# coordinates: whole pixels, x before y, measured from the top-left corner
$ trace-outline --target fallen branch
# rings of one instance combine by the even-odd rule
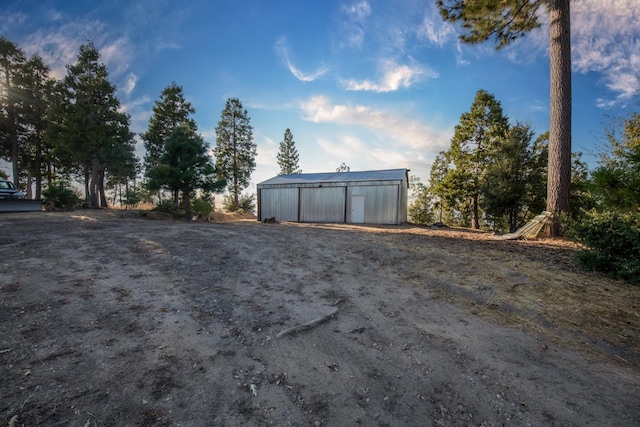
[[[283,330],[276,335],[277,338],[287,335],[295,334],[295,333],[308,330],[328,320],[339,312],[337,308],[328,314],[315,319],[303,324],[288,328]]]

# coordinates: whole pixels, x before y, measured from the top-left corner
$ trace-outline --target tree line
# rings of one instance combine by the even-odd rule
[[[428,184],[413,175],[410,181],[415,198],[408,210],[409,221],[419,224],[441,223],[447,225],[512,232],[526,223],[546,208],[548,169],[549,136],[548,131],[536,136],[530,125],[519,122],[511,124],[503,112],[499,101],[487,91],[479,90],[469,110],[461,115],[448,149],[440,152],[433,161]],[[588,268],[607,272],[640,285],[640,114],[634,113],[628,117],[615,119],[605,130],[606,148],[601,152],[596,167],[590,170],[581,159],[581,153],[573,153],[571,166],[570,211],[558,215],[558,221],[568,237],[584,244],[587,249],[579,254],[579,260]]]
[[[154,105],[147,130],[140,134],[146,152],[142,161],[135,156],[135,135],[130,129],[130,116],[123,111],[115,86],[110,81],[106,65],[100,62],[100,54],[91,41],[80,46],[76,62],[67,66],[67,74],[59,81],[49,77],[50,69],[38,55],[28,58],[15,43],[0,36],[0,157],[11,163],[13,179],[17,187],[26,188],[28,198],[74,193],[69,183],[75,179],[84,185],[84,202],[91,208],[109,207],[107,191],[112,190],[124,204],[135,204],[144,198],[175,211],[181,206],[188,218],[196,195],[201,203],[210,204],[212,194],[229,190],[223,204],[230,211],[253,210],[253,195],[241,194],[249,185],[251,173],[255,170],[257,150],[249,115],[238,98],[227,99],[216,129],[216,145],[212,151],[199,134],[193,115],[196,109],[185,99],[182,87],[174,82],[165,88]],[[297,150],[290,129],[286,129],[277,159],[282,173],[300,173]]]

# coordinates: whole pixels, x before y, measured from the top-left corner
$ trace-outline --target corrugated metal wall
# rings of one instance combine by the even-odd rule
[[[397,224],[398,220],[398,200],[399,185],[377,185],[375,186],[363,186],[349,187],[348,192],[348,202],[351,202],[351,196],[356,195],[364,196],[364,203],[365,215],[364,222],[371,224]],[[349,205],[347,211],[347,223],[353,222],[351,218],[351,210]]]
[[[301,201],[300,222],[345,222],[345,187],[317,187],[315,188],[301,188]]]
[[[407,208],[408,190],[406,172],[405,176],[396,180],[367,180],[363,179],[326,182],[309,182],[303,180],[299,182],[258,185],[259,201],[259,219],[274,217],[279,221],[354,223],[353,213],[359,223],[362,219],[364,210],[364,223],[373,224],[400,224],[407,221]],[[356,204],[352,206],[353,196],[359,196]]]
[[[260,189],[260,201],[261,219],[275,217],[277,221],[298,221],[298,200],[299,188],[282,188]]]
[[[399,224],[407,222],[408,206],[408,186],[406,180],[403,180],[400,186],[400,191],[398,205],[399,203],[398,221],[397,223]]]

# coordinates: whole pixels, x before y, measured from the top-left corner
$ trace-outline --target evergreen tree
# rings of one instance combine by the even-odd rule
[[[519,123],[509,129],[507,136],[492,155],[481,186],[482,202],[482,207],[485,213],[499,225],[503,222],[503,218],[507,219],[510,232],[514,232],[522,222],[526,222],[529,216],[530,210],[527,202],[534,199],[527,194],[531,181],[541,181],[540,170],[533,142],[533,132],[530,126]]]
[[[433,197],[433,203],[434,209],[437,213],[438,222],[443,222],[443,214],[445,209],[453,206],[454,202],[458,197],[450,193],[450,187],[446,182],[447,175],[449,174],[450,168],[449,169],[450,161],[446,152],[440,152],[435,158],[430,171],[429,190]]]
[[[342,163],[336,168],[336,172],[348,172],[350,171],[350,167],[344,162],[340,162]]]
[[[234,211],[240,207],[240,195],[243,189],[248,188],[251,173],[255,170],[256,164],[257,147],[253,140],[253,130],[247,110],[243,108],[239,99],[231,98],[227,100],[219,122],[216,128],[217,142],[214,152],[218,177],[227,181],[227,187],[233,201],[232,206]]]
[[[146,152],[144,162],[146,169],[151,168],[157,164],[165,149],[164,146],[167,139],[176,127],[181,126],[188,126],[193,132],[197,132],[197,126],[191,115],[195,113],[195,109],[192,106],[185,98],[183,92],[183,88],[172,81],[172,84],[163,89],[159,99],[154,104],[152,116],[150,117],[147,131],[141,134]]]
[[[464,43],[481,43],[495,38],[497,48],[503,47],[532,30],[540,26],[538,11],[544,5],[549,13],[550,31],[550,117],[547,198],[547,210],[554,213],[570,211],[571,157],[571,56],[570,33],[570,0],[487,0],[479,1],[457,0],[437,0],[437,4],[444,19],[453,22],[461,22],[466,32],[459,37]],[[559,222],[555,221],[552,232],[555,236],[560,234]]]
[[[505,137],[508,127],[508,121],[499,103],[494,96],[483,90],[478,90],[470,111],[462,114],[459,124],[455,126],[455,130],[448,155],[453,167],[449,170],[445,179],[449,188],[450,196],[454,196],[457,205],[468,201],[471,218],[471,228],[480,229],[479,200],[481,187],[487,167],[492,155]]]
[[[640,114],[634,113],[621,124],[615,123],[607,132],[609,147],[608,151],[602,154],[598,166],[593,174],[594,190],[604,209],[620,212],[640,212]],[[616,133],[618,127],[622,128],[621,136]]]
[[[176,127],[166,139],[164,145],[164,152],[158,160],[157,164],[149,169],[147,174],[149,178],[147,188],[153,192],[163,188],[182,194],[185,213],[187,219],[191,218],[191,200],[198,189],[207,192],[219,192],[224,188],[225,182],[216,178],[215,167],[208,153],[208,146],[200,136],[189,125],[181,125]]]
[[[284,135],[284,139],[280,142],[279,151],[277,155],[277,159],[280,170],[279,175],[296,174],[301,173],[298,162],[299,160],[299,155],[295,145],[295,141],[293,140],[293,136],[289,128],[286,128]]]
[[[105,190],[105,176],[109,171],[118,169],[122,162],[134,162],[134,140],[129,128],[129,115],[119,112],[120,102],[115,95],[116,89],[109,81],[106,66],[99,62],[100,54],[91,42],[81,46],[76,64],[68,65],[68,73],[58,87],[60,94],[60,104],[52,106],[51,117],[48,129],[48,134],[54,142],[54,154],[68,171],[83,174],[85,182],[85,196],[93,208],[107,207],[107,200]]]
[[[412,175],[409,178],[410,193],[414,198],[414,199],[408,208],[408,218],[411,223],[418,224],[425,224],[432,223],[434,219],[433,204],[433,200],[430,188],[422,183],[419,177]]]
[[[27,174],[27,197],[32,199],[32,178],[35,179],[35,198],[41,198],[42,182],[43,171],[47,170],[51,165],[51,151],[52,147],[46,136],[46,131],[48,123],[48,112],[50,105],[54,102],[53,97],[55,81],[49,77],[50,68],[44,63],[41,57],[35,55],[24,64],[20,74],[15,80],[19,89],[19,96],[23,113],[21,117],[22,125],[22,132],[20,144],[20,161],[23,169]]]
[[[22,128],[20,113],[19,90],[15,81],[20,74],[26,61],[23,51],[14,43],[0,36],[0,157],[7,159],[12,163],[13,181],[16,187],[19,187],[20,170],[19,153],[19,141]]]

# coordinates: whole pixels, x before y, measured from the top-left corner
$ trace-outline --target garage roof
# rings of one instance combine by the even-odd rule
[[[390,170],[358,171],[352,172],[339,172],[317,173],[279,175],[275,177],[258,184],[258,185],[291,184],[307,184],[333,182],[370,181],[381,181],[400,180],[405,179],[408,169],[392,169]]]

